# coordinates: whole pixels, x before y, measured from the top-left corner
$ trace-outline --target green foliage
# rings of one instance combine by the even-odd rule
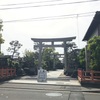
[[[51,69],[50,66],[52,67],[53,63],[52,65],[53,62],[52,57],[53,52],[54,54],[54,49],[52,48],[44,48],[42,54],[42,61],[45,66],[44,65],[43,68],[48,70]],[[46,64],[47,65],[45,65],[45,64]]]
[[[47,69],[48,66],[47,65],[45,61],[42,61],[42,67],[43,69]]]
[[[38,60],[38,53],[37,52],[33,52],[28,50],[25,50],[23,58],[23,69],[25,70],[26,74],[30,75],[37,74]]]
[[[2,38],[2,34],[0,34],[0,44],[3,44],[5,40]]]
[[[2,34],[0,34],[0,56],[2,54],[1,51],[1,44],[3,44],[5,40],[2,38]]]
[[[42,64],[44,65],[43,68],[49,70],[53,69],[53,65],[55,61],[55,67],[58,62],[59,64],[59,59],[55,56],[59,53],[55,52],[55,50],[56,49],[52,48],[47,47],[49,48],[44,48],[42,54]],[[46,64],[46,65],[45,66],[45,64]]]
[[[13,59],[14,56],[15,57],[19,57],[20,52],[19,54],[18,50],[21,48],[22,44],[20,43],[18,42],[20,41],[14,40],[16,41],[12,41],[8,44],[10,44],[10,47],[8,47],[7,51],[11,53]]]
[[[78,58],[80,51],[80,49],[76,49],[72,50],[69,54],[68,52],[68,66],[74,69],[76,69],[80,67],[79,59]]]
[[[3,27],[2,23],[4,22],[0,19],[0,54],[1,52],[1,44],[3,44],[5,40],[2,38],[1,30],[2,31],[3,31],[2,27]]]
[[[25,67],[29,67],[27,68],[32,67],[35,66],[33,67],[38,67],[38,63],[39,53],[38,52],[34,52],[27,50],[25,50],[23,58],[25,63],[25,65],[24,63]]]
[[[78,57],[80,64],[80,68],[86,69],[85,68],[85,48],[83,48],[80,52],[79,56]]]
[[[8,67],[12,67],[12,61],[9,57],[7,60]]]
[[[76,44],[73,42],[68,42],[67,45],[68,51],[66,51],[70,53],[71,52],[76,48],[77,48]]]
[[[9,58],[7,59],[8,67],[11,68],[16,68],[21,67],[19,65],[19,61],[18,60],[14,60]]]
[[[24,58],[24,66],[29,68],[34,67],[34,53],[32,51],[26,50],[25,49]]]
[[[3,26],[2,22],[3,23],[2,19],[0,19],[0,31],[4,30],[2,28]]]
[[[95,36],[95,37],[90,39],[88,42],[88,49],[90,52],[90,66],[89,67],[94,70],[100,70],[100,36]]]
[[[3,56],[4,54],[0,52],[0,56]]]
[[[54,49],[52,48],[44,48],[43,50],[42,57],[44,61],[52,59],[51,58],[51,54],[55,53],[54,52]]]

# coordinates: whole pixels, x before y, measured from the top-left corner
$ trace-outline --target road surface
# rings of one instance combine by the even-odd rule
[[[92,92],[86,91],[86,88],[84,88],[79,85],[71,85],[55,84],[38,84],[30,83],[32,84],[27,83],[26,84],[24,80],[26,79],[26,81],[31,81],[32,79],[32,77],[26,76],[24,77],[23,77],[19,79],[15,79],[15,80],[19,80],[19,83],[13,82],[14,80],[12,82],[7,81],[3,83],[0,84],[0,100],[100,100],[100,93],[98,92]],[[65,81],[71,82],[73,81],[70,80],[66,80],[66,79],[65,77]],[[64,82],[64,80],[58,80],[62,83]],[[24,83],[20,83],[20,79],[22,81],[24,81]],[[57,82],[59,81],[57,80],[52,80]],[[57,77],[56,75],[58,74],[55,74],[56,78]],[[81,90],[84,89],[85,91]],[[52,75],[54,75],[53,73]]]

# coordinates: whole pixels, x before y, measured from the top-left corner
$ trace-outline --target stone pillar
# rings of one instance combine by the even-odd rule
[[[39,60],[38,69],[42,68],[42,42],[39,42]]]
[[[64,65],[65,67],[64,72],[68,71],[67,70],[67,66],[68,68],[67,63],[67,50],[66,41],[64,41]]]

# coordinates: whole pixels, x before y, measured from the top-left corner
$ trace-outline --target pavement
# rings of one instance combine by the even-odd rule
[[[22,84],[20,83],[24,84],[22,83],[29,84],[38,84],[51,85],[68,85],[73,86],[71,85],[76,86],[81,86],[79,82],[77,80],[63,81],[56,81],[48,80],[45,82],[39,82],[36,80],[23,80],[25,79],[21,80],[16,80],[14,79],[7,82],[12,83],[18,83]]]
[[[22,84],[20,83],[25,84],[23,83],[28,84],[42,84],[46,85],[44,84],[49,85],[69,85],[73,86],[71,85],[76,86],[81,86],[78,80],[76,79],[74,79],[70,78],[72,77],[66,76],[63,74],[63,70],[56,70],[58,71],[53,71],[47,72],[47,81],[45,82],[38,82],[37,80],[37,76],[24,76],[18,79],[14,79],[6,82],[13,83],[18,83]]]
[[[81,85],[78,80],[79,79],[68,77],[70,76],[66,76],[63,74],[63,70],[58,70],[56,71],[51,71],[47,73],[47,81],[45,82],[38,82],[37,80],[37,76],[24,76],[17,79],[9,80],[11,81],[7,81],[5,82],[10,83],[15,84],[13,83],[18,84],[30,84],[45,85],[54,85],[63,86],[67,86],[72,87],[70,86],[75,87],[80,87],[81,89],[81,91],[86,92],[91,92],[89,91],[94,92],[100,92],[100,88],[86,87],[81,86]]]

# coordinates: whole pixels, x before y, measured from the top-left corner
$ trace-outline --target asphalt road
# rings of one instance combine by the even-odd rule
[[[52,100],[50,99],[55,100],[55,99],[60,100],[62,99],[63,100],[68,100],[69,94],[71,92],[67,91],[63,91],[63,90],[61,91],[55,89],[58,89],[60,88],[60,86],[54,87],[56,86],[48,86],[44,85],[42,86],[38,85],[32,86],[33,85],[28,86],[27,84],[21,85],[23,84],[6,84],[8,83],[0,85],[0,100]],[[38,88],[40,87],[41,89]],[[33,88],[30,88],[31,87]]]
[[[0,85],[0,100],[56,100],[54,99],[59,100],[100,100],[100,93],[85,92],[81,92],[81,87],[71,86],[62,86],[58,85],[60,86],[52,85],[42,85],[26,84],[16,84],[8,83],[4,83]]]
[[[12,80],[14,81],[18,81],[20,82],[19,83],[13,82],[7,82],[9,81],[0,84],[0,100],[100,100],[100,93],[94,92],[96,93],[92,92],[85,92],[85,91],[83,92],[82,90],[88,90],[90,89],[91,91],[92,87],[91,89],[83,88],[79,85],[65,85],[60,83],[64,83],[65,80],[66,82],[75,84],[75,81],[71,81],[69,77],[60,77],[59,79],[59,75],[63,72],[59,70],[57,70],[56,72],[52,71],[47,73],[48,79],[48,80],[52,81],[51,80],[56,82],[56,84],[33,84],[34,82],[33,83],[31,81],[35,81],[36,79],[36,77],[30,76],[24,76],[18,79]],[[29,81],[31,82],[30,84],[28,83],[22,83],[19,81],[23,81],[27,82],[25,81]]]

